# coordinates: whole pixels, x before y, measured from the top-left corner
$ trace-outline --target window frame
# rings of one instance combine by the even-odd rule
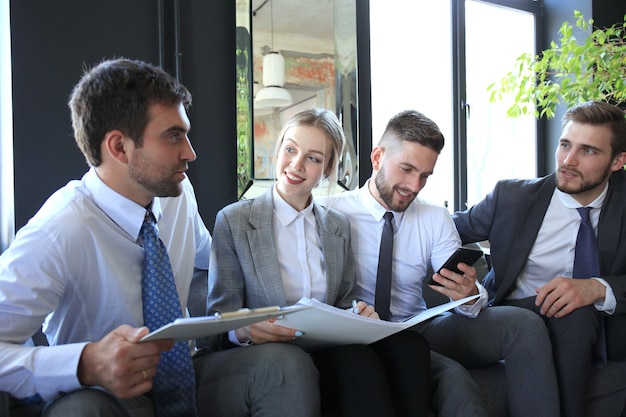
[[[453,85],[452,87],[454,147],[453,166],[454,166],[453,181],[454,211],[465,210],[463,203],[468,201],[467,140],[467,118],[470,110],[467,102],[466,81],[466,49],[465,0],[451,0]],[[473,0],[486,3],[532,13],[535,18],[535,54],[539,53],[544,40],[544,8],[542,0]],[[545,153],[539,150],[545,149],[545,121],[539,118],[535,123],[536,137],[536,159],[537,175],[545,170]]]

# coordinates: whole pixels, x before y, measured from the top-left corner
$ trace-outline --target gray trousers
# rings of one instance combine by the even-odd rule
[[[610,316],[606,317],[603,313],[598,312],[593,305],[579,308],[562,318],[549,318],[540,314],[539,307],[535,306],[535,297],[507,301],[508,304],[522,307],[531,311],[543,320],[548,331],[552,342],[554,360],[561,394],[560,403],[563,417],[582,417],[586,415],[591,376],[593,371],[592,360],[592,350],[598,338],[600,322],[604,321],[606,336],[608,360],[621,361],[626,360],[626,317],[622,315]]]
[[[431,366],[433,391],[432,398],[434,403],[431,407],[438,417],[471,416],[487,416],[478,389],[466,368],[480,367],[504,360],[507,380],[507,399],[510,417],[559,417],[559,394],[549,335],[541,319],[535,314],[525,309],[507,306],[485,308],[476,318],[468,318],[457,314],[447,313],[412,328],[425,336],[435,354],[431,355]]]
[[[270,343],[261,345],[232,349],[200,355],[194,358],[194,363],[197,382],[197,402],[200,417],[217,416],[245,416],[266,417],[279,415],[309,417],[316,417],[320,415],[320,404],[318,378],[318,373],[309,355],[301,349],[292,345],[276,343]],[[150,394],[127,400],[120,400],[103,391],[95,389],[84,389],[67,394],[47,405],[42,416],[47,417],[76,417],[80,416],[101,417],[155,417]]]

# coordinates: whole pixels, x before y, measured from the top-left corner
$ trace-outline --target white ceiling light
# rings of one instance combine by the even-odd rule
[[[260,84],[256,81],[254,81],[253,86],[253,91],[254,115],[257,116],[261,116],[268,115],[272,113],[273,113],[274,109],[273,107],[267,107],[257,103],[256,98],[260,89]]]
[[[255,107],[284,107],[292,104],[292,99],[291,94],[287,90],[283,88],[285,79],[285,64],[284,57],[278,52],[274,50],[273,29],[273,2],[270,0],[270,25],[272,50],[263,57],[263,82],[264,88],[258,92],[254,101]]]

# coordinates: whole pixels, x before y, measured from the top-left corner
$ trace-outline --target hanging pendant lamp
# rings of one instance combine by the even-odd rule
[[[254,103],[259,107],[285,107],[291,105],[293,101],[291,95],[287,90],[283,88],[285,79],[285,64],[284,57],[278,52],[274,50],[273,33],[273,2],[270,3],[271,25],[271,32],[272,50],[263,57],[263,82],[264,88],[257,93]]]
[[[258,92],[255,100],[255,104],[261,107],[284,107],[292,104],[292,99],[291,94],[287,90],[283,88],[284,82],[284,57],[278,52],[272,51],[264,56],[263,63],[263,84],[265,87]]]
[[[254,81],[253,86],[253,103],[254,103],[253,107],[255,116],[261,116],[268,115],[274,112],[274,107],[269,107],[259,104],[256,99],[257,95],[261,88],[259,82]]]

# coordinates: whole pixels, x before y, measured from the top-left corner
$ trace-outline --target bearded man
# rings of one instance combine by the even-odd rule
[[[608,361],[622,361],[626,359],[626,266],[626,203],[626,120],[622,109],[603,102],[587,102],[568,109],[562,120],[562,132],[555,154],[556,172],[539,179],[500,181],[486,198],[468,210],[454,214],[453,219],[464,243],[490,240],[492,268],[483,282],[489,293],[489,305],[507,305],[524,307],[543,319],[550,335],[560,392],[560,404],[563,417],[585,416],[590,379],[594,367],[601,367]]]
[[[348,215],[351,224],[352,246],[357,267],[357,297],[369,304],[375,304],[380,315],[384,305],[388,311],[388,321],[401,321],[424,310],[426,306],[422,291],[425,279],[430,279],[429,269],[433,268],[432,280],[441,285],[429,285],[433,290],[453,300],[479,294],[479,298],[411,328],[424,335],[431,347],[431,408],[437,417],[487,416],[482,396],[466,368],[484,366],[505,360],[507,378],[515,382],[506,386],[509,416],[559,416],[558,392],[548,333],[540,318],[526,309],[511,306],[487,307],[488,293],[476,278],[476,271],[470,264],[458,263],[459,274],[441,266],[462,243],[446,207],[429,204],[417,197],[434,171],[439,154],[444,145],[444,138],[437,124],[418,111],[406,110],[391,118],[379,142],[371,152],[372,176],[362,188],[331,197],[326,204]],[[385,248],[393,255],[388,263],[384,256]],[[382,284],[388,277],[391,281],[384,293]],[[393,236],[385,239],[387,229],[393,229]],[[391,270],[384,274],[382,265],[391,265]]]

